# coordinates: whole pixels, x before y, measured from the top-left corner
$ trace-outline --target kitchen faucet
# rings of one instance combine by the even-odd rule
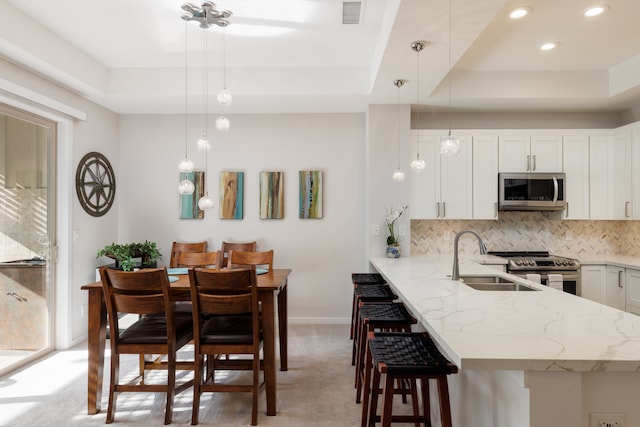
[[[476,232],[472,230],[464,230],[457,233],[454,240],[454,254],[453,265],[452,280],[460,280],[459,269],[458,241],[463,234],[469,233],[475,235],[478,240],[480,254],[483,255],[487,253],[487,248],[480,235]]]

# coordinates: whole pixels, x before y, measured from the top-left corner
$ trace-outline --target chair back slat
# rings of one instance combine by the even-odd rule
[[[216,267],[220,264],[221,251],[217,251],[215,252],[181,252],[179,256],[178,267]]]
[[[237,252],[233,251],[230,252],[228,261],[227,268],[255,268],[261,266],[265,267],[270,272],[273,268],[273,249],[268,251],[260,251],[256,252],[242,251]]]
[[[206,241],[190,243],[184,242],[176,242],[174,241],[172,245],[170,261],[169,268],[174,268],[178,267],[178,262],[181,252],[206,252],[207,247],[207,243]]]

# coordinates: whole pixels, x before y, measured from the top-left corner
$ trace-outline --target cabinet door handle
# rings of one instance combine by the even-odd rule
[[[536,155],[531,156],[533,157],[533,163],[532,170],[535,171],[536,169]]]
[[[530,169],[531,165],[531,156],[529,155],[527,155],[527,165],[526,170],[528,171],[532,170]]]
[[[440,203],[438,202],[436,202],[436,218],[439,218],[440,216]]]
[[[628,201],[626,201],[625,204],[625,217],[629,218],[629,208],[628,210],[630,202]]]
[[[624,272],[621,270],[619,271],[618,272],[618,286],[619,288],[623,288],[622,280],[623,278],[622,273]]]
[[[442,202],[442,218],[446,217],[446,202]]]

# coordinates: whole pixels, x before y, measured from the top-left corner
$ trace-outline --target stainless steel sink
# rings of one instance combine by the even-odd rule
[[[499,276],[475,276],[461,275],[460,280],[466,285],[474,289],[482,291],[536,291],[539,290],[513,281]]]

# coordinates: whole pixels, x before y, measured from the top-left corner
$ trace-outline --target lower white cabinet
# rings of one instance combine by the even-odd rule
[[[626,311],[636,314],[640,314],[640,270],[632,269],[626,269],[625,275],[626,287]]]
[[[607,265],[583,265],[581,268],[581,289],[580,296],[593,301],[604,304],[605,302],[605,293],[607,277]]]
[[[640,271],[609,265],[583,265],[581,268],[581,296],[590,300],[616,308],[623,311],[628,311],[627,283],[629,283],[628,276],[629,272],[634,272],[637,274],[638,298],[640,297]],[[638,310],[640,310],[640,299],[638,301]]]
[[[606,273],[607,277],[605,293],[605,304],[623,311],[626,311],[626,297],[625,293],[626,275],[625,268],[614,266],[606,266]]]

